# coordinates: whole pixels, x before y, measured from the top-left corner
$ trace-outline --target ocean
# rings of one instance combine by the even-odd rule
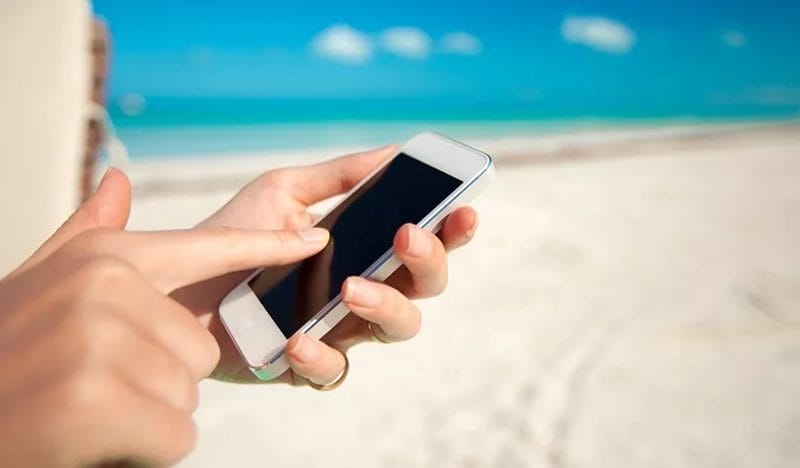
[[[525,101],[462,100],[449,98],[403,99],[277,99],[255,98],[181,98],[125,96],[112,101],[109,112],[119,137],[125,144],[133,159],[205,154],[235,153],[336,146],[377,146],[392,142],[401,142],[421,131],[435,131],[460,139],[480,139],[524,135],[534,135],[583,129],[696,124],[736,121],[797,118],[798,108],[742,106],[661,102],[657,103],[628,103],[624,105],[582,102],[550,104],[532,99]]]

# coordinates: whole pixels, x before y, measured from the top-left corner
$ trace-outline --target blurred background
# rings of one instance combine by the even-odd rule
[[[93,8],[110,30],[108,108],[118,134],[129,150],[135,201],[130,228],[189,227],[216,209],[257,174],[274,167],[317,160],[405,139],[422,130],[437,130],[492,153],[498,166],[498,180],[476,203],[482,222],[473,244],[451,256],[450,287],[442,297],[420,302],[425,324],[415,340],[390,346],[364,345],[349,352],[352,367],[347,384],[329,394],[280,386],[239,386],[210,381],[202,383],[198,446],[184,466],[510,467],[631,466],[796,466],[800,456],[800,199],[800,3],[793,1],[485,1],[323,2],[96,0]]]
[[[451,254],[449,288],[441,297],[419,302],[424,324],[417,338],[389,346],[367,343],[347,353],[352,366],[346,383],[329,394],[281,385],[238,385],[204,380],[196,418],[199,436],[196,450],[181,464],[188,467],[572,467],[681,466],[796,467],[800,458],[800,175],[800,3],[796,1],[462,1],[346,2],[94,0],[93,5],[79,0],[0,1],[0,63],[7,67],[0,90],[0,199],[0,218],[10,226],[0,240],[0,271],[13,267],[60,223],[109,162],[125,169],[133,182],[131,229],[186,228],[210,215],[263,171],[402,141],[421,130],[438,130],[493,154],[499,178],[475,203],[482,223],[470,245]],[[85,101],[94,100],[87,131]],[[130,155],[110,136],[113,126]]]
[[[243,0],[233,2],[141,0],[133,4],[110,0],[96,0],[94,10],[110,24],[113,38],[109,110],[123,140],[135,158],[166,154],[211,153],[339,145],[374,145],[406,139],[416,131],[433,128],[460,138],[490,137],[589,127],[651,125],[673,122],[707,123],[797,117],[800,110],[800,67],[796,58],[800,37],[796,32],[800,9],[795,1],[758,2],[753,0],[645,3],[627,0],[600,2],[564,1],[542,2],[514,1],[298,2]]]

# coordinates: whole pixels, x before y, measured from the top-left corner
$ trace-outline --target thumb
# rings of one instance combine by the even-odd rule
[[[35,251],[33,255],[18,268],[17,272],[29,268],[50,255],[71,239],[83,232],[94,229],[102,228],[118,230],[124,229],[127,223],[130,212],[131,196],[131,189],[129,180],[123,172],[115,168],[109,168],[103,177],[95,193],[78,208],[47,241]]]

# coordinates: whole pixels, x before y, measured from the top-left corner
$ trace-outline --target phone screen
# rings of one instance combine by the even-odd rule
[[[391,247],[396,232],[405,223],[418,223],[459,186],[462,181],[416,159],[401,153],[320,221],[316,224],[331,231],[331,239],[324,250],[302,262],[284,267],[265,269],[250,281],[249,285],[285,336],[291,336],[321,309],[340,293],[341,286],[347,277],[360,275]]]

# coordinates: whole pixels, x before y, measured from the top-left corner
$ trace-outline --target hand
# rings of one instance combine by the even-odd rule
[[[0,459],[5,466],[82,466],[109,461],[123,460],[160,465],[173,464],[191,450],[196,436],[191,416],[198,402],[197,382],[207,376],[218,364],[219,349],[215,340],[187,309],[165,295],[177,288],[223,274],[267,264],[284,264],[298,261],[321,250],[329,239],[325,230],[298,233],[229,229],[133,233],[121,231],[127,220],[130,200],[128,181],[119,171],[110,171],[96,193],[29,260],[0,283]]]
[[[477,227],[477,214],[470,208],[464,206],[449,216],[438,236],[411,225],[404,225],[394,237],[394,250],[404,265],[383,284],[356,277],[349,278],[342,286],[344,302],[352,312],[320,341],[304,335],[296,335],[289,340],[286,354],[293,369],[276,381],[302,384],[307,379],[319,384],[331,383],[341,372],[344,365],[343,353],[357,343],[371,340],[372,336],[367,327],[367,321],[374,323],[373,329],[383,341],[401,341],[414,337],[421,324],[420,312],[410,299],[434,296],[442,292],[447,284],[447,251],[464,245],[471,239]],[[313,165],[281,169],[267,172],[245,187],[219,211],[201,223],[199,227],[223,226],[265,229],[297,229],[310,226],[316,218],[307,209],[314,203],[348,191],[397,150],[394,146],[353,155]],[[215,279],[177,291],[173,296],[193,311],[216,337],[221,348],[221,363],[212,375],[219,379],[243,382],[259,382],[247,368],[217,318],[217,309],[223,297],[249,274],[245,272]]]

